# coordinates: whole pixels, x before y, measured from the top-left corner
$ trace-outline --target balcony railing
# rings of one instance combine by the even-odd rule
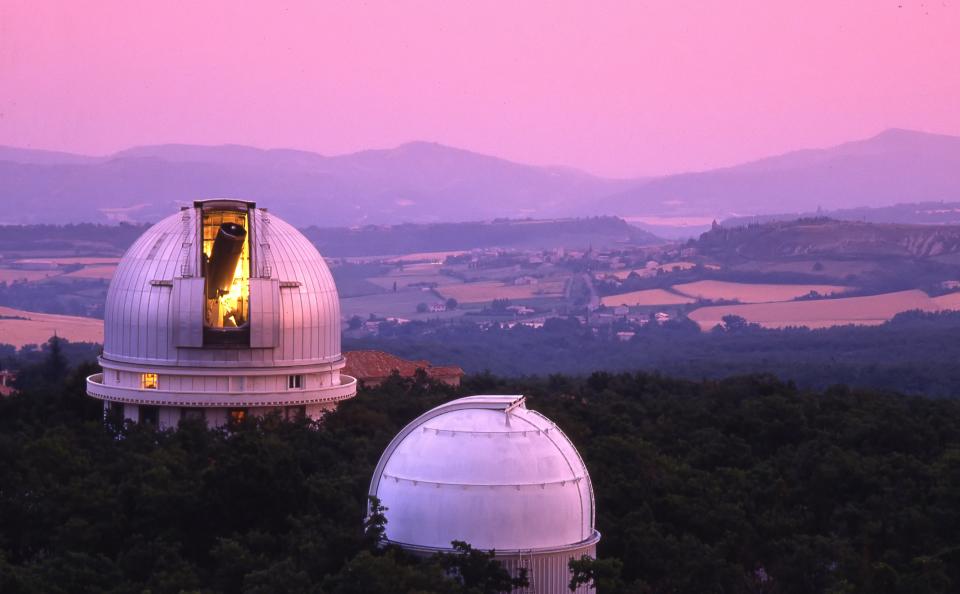
[[[313,389],[261,392],[252,391],[232,392],[209,392],[171,391],[118,386],[108,386],[103,383],[103,373],[98,373],[87,377],[87,392],[90,396],[106,401],[157,406],[196,407],[257,407],[290,406],[330,403],[350,398],[357,393],[357,380],[351,376],[341,375],[339,385]]]

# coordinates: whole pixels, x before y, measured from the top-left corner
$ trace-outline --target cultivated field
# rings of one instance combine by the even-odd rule
[[[703,280],[684,284],[674,285],[672,289],[685,295],[696,298],[714,300],[736,300],[742,303],[758,303],[788,301],[807,295],[813,291],[824,296],[848,291],[849,287],[836,285],[792,284],[755,284],[708,280]]]
[[[89,265],[81,269],[65,274],[64,277],[75,278],[81,278],[96,279],[111,280],[116,270],[116,265]]]
[[[912,310],[935,311],[950,309],[960,309],[960,292],[933,298],[919,290],[903,291],[871,296],[816,300],[702,307],[690,313],[689,317],[700,325],[702,330],[708,330],[719,324],[725,315],[735,315],[768,328],[780,328],[794,326],[805,326],[811,328],[820,328],[841,325],[876,325],[886,322],[899,313]]]
[[[695,302],[695,299],[687,296],[677,294],[663,289],[648,289],[628,293],[603,297],[600,302],[605,306],[614,307],[622,305],[635,306],[676,305],[686,304]]]
[[[677,262],[671,262],[648,268],[639,268],[620,270],[614,271],[606,274],[613,276],[621,280],[624,280],[634,273],[643,278],[654,276],[659,272],[667,273],[688,270],[696,266],[693,262],[679,261]]]
[[[53,276],[57,276],[61,272],[54,270],[24,270],[0,268],[0,282],[10,283],[17,282],[31,282],[48,278]]]
[[[384,317],[394,317],[412,320],[424,320],[440,318],[451,318],[461,316],[463,312],[456,310],[449,312],[425,312],[421,313],[416,311],[417,305],[421,303],[431,304],[442,302],[432,291],[423,291],[412,289],[406,289],[395,293],[391,292],[379,294],[345,298],[340,299],[342,319],[349,319],[354,316],[358,316],[365,320],[372,314]]]
[[[384,276],[371,277],[366,280],[378,286],[388,290],[392,289],[394,283],[396,283],[398,288],[403,288],[415,284],[425,283],[423,284],[435,283],[438,285],[463,284],[459,279],[447,275],[407,274],[389,274]]]
[[[42,344],[55,334],[73,342],[88,342],[103,343],[103,321],[98,319],[30,312],[0,306],[0,344],[10,344],[20,347],[27,344]],[[13,317],[27,319],[7,319]]]
[[[391,258],[386,262],[420,262],[424,261],[441,263],[449,256],[458,256],[467,252],[462,251],[447,251],[425,252],[411,253]]]
[[[492,301],[498,299],[520,300],[525,298],[559,296],[563,295],[567,281],[563,279],[546,279],[535,284],[519,285],[507,284],[496,281],[486,281],[439,286],[437,290],[446,298],[453,298],[462,303],[479,303]]]
[[[29,258],[17,260],[17,263],[30,264],[47,264],[64,265],[77,264],[90,265],[119,264],[120,258],[115,257],[58,257],[54,258]]]

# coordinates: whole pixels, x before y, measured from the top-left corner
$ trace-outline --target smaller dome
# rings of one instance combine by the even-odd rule
[[[533,551],[568,547],[595,540],[593,488],[586,468],[574,445],[554,423],[536,411],[527,409],[523,396],[473,396],[455,400],[428,411],[404,428],[392,441],[380,459],[371,483],[370,495],[377,496],[387,511],[386,539],[394,543],[415,547],[449,549],[453,540],[465,541],[480,549]]]

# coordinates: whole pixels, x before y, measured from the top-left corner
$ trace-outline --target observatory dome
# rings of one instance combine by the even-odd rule
[[[600,537],[594,528],[594,497],[590,478],[581,456],[564,433],[551,420],[526,407],[523,396],[473,396],[455,400],[427,412],[405,427],[391,442],[378,463],[369,492],[387,508],[386,540],[415,549],[449,549],[453,540],[465,541],[478,549],[496,549],[498,553],[512,551],[534,552],[593,546]]]
[[[281,365],[340,360],[340,310],[337,290],[330,271],[315,247],[295,228],[267,211],[239,201],[202,201],[156,223],[131,246],[121,260],[108,290],[104,318],[104,357],[116,362],[149,362],[155,365],[242,366],[251,363]],[[210,233],[204,234],[204,212],[217,212],[235,205],[247,205],[243,212],[248,235],[243,257],[248,276],[247,315],[252,343],[243,345],[269,350],[238,349],[236,344],[209,344],[217,341],[204,341],[201,320],[204,251],[210,251]],[[194,350],[179,347],[205,347]]]
[[[105,414],[117,414],[131,420],[173,428],[184,418],[205,419],[209,425],[218,426],[274,412],[318,419],[338,402],[356,395],[356,380],[339,372],[346,364],[341,354],[339,301],[336,286],[325,261],[309,241],[293,227],[250,202],[235,200],[201,200],[152,226],[129,249],[120,262],[108,290],[104,319],[104,347],[100,362],[104,372],[87,378],[87,394],[104,402]]]

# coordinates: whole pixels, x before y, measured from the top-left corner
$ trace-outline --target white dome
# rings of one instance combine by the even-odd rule
[[[340,310],[336,286],[326,263],[311,243],[291,225],[250,203],[223,200],[200,202],[166,218],[147,230],[125,253],[109,287],[105,311],[104,359],[117,362],[200,367],[247,367],[301,365],[340,361]],[[249,218],[249,316],[252,341],[243,348],[226,348],[197,342],[202,330],[202,278],[200,219],[203,209],[218,207],[243,207]]]
[[[386,538],[396,544],[435,549],[449,549],[453,540],[460,540],[482,549],[533,551],[566,547],[600,538],[594,529],[594,506],[592,485],[586,467],[572,443],[556,425],[540,413],[527,409],[522,396],[474,396],[451,401],[420,416],[396,436],[381,458],[371,482],[370,494],[378,497],[387,511]]]

